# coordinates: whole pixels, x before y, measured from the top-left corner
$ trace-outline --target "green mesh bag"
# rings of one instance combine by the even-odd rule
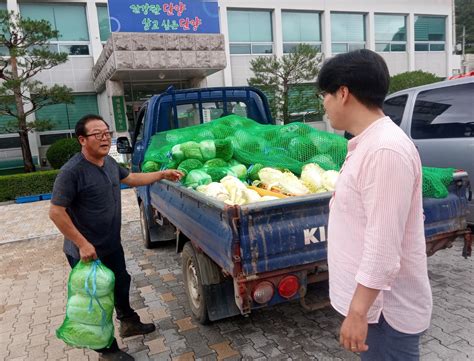
[[[423,192],[423,196],[431,198],[446,198],[449,192],[448,187],[453,180],[453,176],[455,169],[453,168],[443,168],[423,167],[422,170],[423,179],[422,182]]]
[[[114,339],[114,327],[112,318],[114,307],[114,291],[115,277],[112,271],[109,269],[98,260],[85,263],[81,261],[73,268],[70,274],[68,282],[68,299],[66,307],[66,316],[64,322],[56,331],[56,336],[72,347],[95,349],[99,349],[110,347]]]
[[[154,135],[145,155],[145,161],[152,161],[160,164],[161,168],[176,166],[177,159],[181,162],[186,159],[197,159],[205,162],[205,167],[201,169],[194,169],[205,172],[207,166],[215,161],[214,167],[230,167],[241,164],[248,168],[247,178],[254,181],[259,174],[250,166],[269,167],[290,171],[299,176],[304,165],[310,163],[316,163],[325,170],[334,170],[339,171],[345,159],[347,152],[347,141],[344,137],[315,129],[306,124],[297,122],[285,125],[264,125],[247,118],[237,115],[229,115],[204,124],[172,130]],[[444,198],[449,193],[447,188],[453,177],[453,169],[428,168],[423,167],[423,193],[425,197]],[[212,175],[208,178],[201,173],[197,173],[190,177],[189,184],[197,185],[193,178],[206,182],[210,179],[218,179],[223,170],[211,171]],[[215,147],[215,158],[208,160],[214,153],[213,143]],[[222,165],[221,160],[227,163]]]

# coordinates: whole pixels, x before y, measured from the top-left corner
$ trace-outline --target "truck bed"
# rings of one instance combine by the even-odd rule
[[[331,193],[315,194],[240,206],[230,206],[172,182],[162,181],[150,187],[151,204],[177,228],[226,272],[235,276],[239,273],[247,276],[280,270],[325,261],[327,256],[326,237]],[[466,227],[467,201],[466,195],[469,184],[466,173],[458,173],[449,189],[451,194],[445,199],[424,198],[425,226],[427,244],[451,234],[451,243]],[[447,241],[443,246],[431,247],[433,254],[437,249],[449,246]]]

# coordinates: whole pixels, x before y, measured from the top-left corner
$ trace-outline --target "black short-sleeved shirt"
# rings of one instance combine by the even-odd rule
[[[74,224],[79,231],[95,248],[99,258],[115,251],[120,248],[121,242],[120,234],[121,226],[121,200],[120,181],[129,175],[129,171],[122,167],[112,158],[108,155],[104,160],[104,165],[100,167],[86,160],[82,153],[78,153],[71,158],[61,169],[55,181],[51,201],[54,205],[65,207]],[[75,258],[80,258],[78,248],[69,240],[65,238],[63,252]]]

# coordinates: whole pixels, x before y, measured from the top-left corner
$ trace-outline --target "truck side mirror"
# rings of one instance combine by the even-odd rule
[[[117,147],[117,152],[120,154],[128,154],[132,153],[132,149],[130,145],[129,141],[127,137],[119,137],[118,136],[116,145]]]

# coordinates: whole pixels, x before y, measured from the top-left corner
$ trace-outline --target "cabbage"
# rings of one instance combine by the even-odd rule
[[[338,167],[330,155],[326,154],[318,154],[310,159],[309,162],[318,164],[320,166],[325,170],[336,170],[339,168]]]
[[[243,164],[240,164],[230,167],[230,170],[241,180],[245,180],[247,176],[247,169]]]
[[[250,166],[248,170],[248,178],[252,181],[259,180],[258,172],[265,167],[265,166],[259,163],[257,163],[255,164]]]
[[[114,296],[112,292],[108,295],[96,298],[79,294],[72,295],[68,300],[67,304],[66,315],[70,320],[85,324],[99,326],[105,321],[111,321],[114,308]],[[103,314],[102,309],[104,309],[105,315],[105,319],[103,319]],[[89,309],[90,304],[93,306]],[[90,303],[92,299],[92,304]]]
[[[259,202],[261,199],[261,195],[260,197],[259,193],[252,189],[248,189],[248,187],[245,192],[245,195],[246,203],[250,203]]]
[[[329,171],[324,172],[322,176],[323,187],[329,191],[334,191],[339,174],[339,172],[333,170],[329,170]]]
[[[279,182],[278,186],[284,193],[293,195],[297,196],[301,195],[305,195],[311,193],[307,187],[291,172],[284,172]]]
[[[275,200],[279,200],[280,198],[274,196],[270,196],[266,195],[268,196],[262,196],[259,201],[261,202],[266,201]]]
[[[100,326],[88,325],[79,323],[66,318],[64,322],[56,332],[57,337],[61,339],[69,345],[73,347],[83,348],[98,349],[109,347],[112,343],[114,339],[114,329],[113,322],[109,322],[103,326],[105,327]]]
[[[175,169],[177,169],[179,164],[179,162],[173,160],[166,163],[161,166],[160,170]]]
[[[142,166],[142,171],[145,172],[152,172],[159,171],[160,169],[160,165],[157,163],[153,161],[145,161]]]
[[[182,151],[186,159],[199,159],[197,160],[203,161],[203,157],[201,152],[199,143],[192,141],[191,141],[181,144],[180,148]]]
[[[197,186],[204,185],[208,184],[212,182],[212,180],[211,176],[207,174],[204,170],[198,169],[193,169],[195,170],[191,170],[184,180],[184,184],[187,188],[188,187],[196,188]]]
[[[211,184],[196,187],[196,190],[208,196],[224,202],[230,199],[230,196],[227,190],[224,186],[223,184],[215,182],[209,183]]]
[[[239,204],[237,205],[242,205],[246,203],[246,192],[247,188],[246,185],[237,178],[233,176],[226,176],[220,181],[224,186],[228,192],[230,197],[225,203],[232,205]]]
[[[69,280],[69,291],[73,293],[78,293],[84,295],[88,295],[85,285],[87,278],[88,280],[87,284],[90,292],[92,292],[93,286],[93,278],[90,274],[93,262],[85,263],[81,262],[76,265],[71,273]],[[97,266],[95,284],[96,282],[96,296],[99,297],[105,296],[114,290],[115,276],[113,272],[102,264]]]
[[[240,162],[235,159],[230,159],[228,162],[228,164],[230,167],[241,164]]]
[[[325,171],[320,166],[314,163],[309,163],[303,167],[301,175],[301,180],[308,188],[311,192],[315,193],[323,187],[322,180],[322,175]]]
[[[202,168],[204,164],[200,161],[196,159],[187,159],[180,163],[177,169],[182,172],[186,175],[192,171],[192,170]]]
[[[228,175],[236,175],[227,167],[214,167],[210,168],[203,168],[203,169],[211,178],[213,182],[218,182],[223,178]]]
[[[311,142],[311,140],[304,136],[298,136],[291,139],[288,145],[289,153],[292,158],[298,161],[305,162],[317,153],[317,149]]]
[[[258,175],[260,179],[269,189],[273,186],[275,186],[279,184],[281,178],[282,178],[283,174],[282,172],[276,169],[268,167],[261,169],[258,173]]]
[[[176,144],[178,145],[173,146],[171,150],[172,159],[178,162],[180,162],[184,160],[185,158],[183,151],[181,149],[181,144]]]
[[[216,157],[216,148],[215,144],[213,140],[205,140],[200,142],[200,149],[202,156],[204,160],[208,160],[212,159]]]
[[[227,167],[228,165],[228,163],[222,159],[220,158],[214,158],[216,159],[211,159],[207,161],[204,163],[204,167]]]
[[[219,139],[215,140],[216,153],[216,157],[218,158],[222,158],[223,160],[228,161],[232,158],[233,154],[233,146],[231,141],[227,138],[228,139]]]

